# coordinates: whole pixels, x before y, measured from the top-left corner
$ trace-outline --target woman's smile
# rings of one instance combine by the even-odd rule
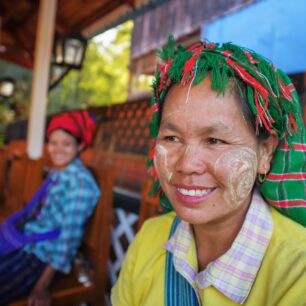
[[[173,185],[176,189],[176,195],[178,200],[188,205],[189,204],[200,204],[208,198],[212,193],[215,189],[216,188],[212,188],[195,186],[179,185]]]

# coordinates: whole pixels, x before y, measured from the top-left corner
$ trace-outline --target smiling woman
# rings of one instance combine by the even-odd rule
[[[299,104],[294,87],[286,75],[256,53],[232,44],[222,45],[200,42],[189,48],[175,47],[171,38],[169,44],[159,53],[163,61],[158,70],[153,88],[151,135],[154,139],[148,162],[150,172],[155,179],[154,192],[160,195],[160,203],[165,212],[164,216],[147,221],[130,247],[117,283],[112,291],[112,305],[143,305],[189,306],[196,305],[265,305],[274,306],[297,305],[301,306],[305,304],[306,230],[299,223],[306,225],[305,172],[305,133]]]
[[[22,297],[28,297],[28,305],[50,305],[50,298],[48,289],[55,273],[59,271],[67,274],[71,269],[72,262],[83,237],[85,223],[92,213],[99,197],[99,189],[94,179],[89,171],[78,157],[80,151],[89,146],[94,134],[95,122],[86,111],[62,113],[53,117],[47,130],[48,146],[49,153],[55,167],[49,175],[46,181],[44,191],[40,188],[35,197],[34,205],[35,209],[28,214],[22,233],[24,242],[19,249],[13,250],[9,253],[0,255],[0,305],[4,305]],[[42,235],[51,231],[57,231],[57,235],[46,237],[42,239],[29,239],[27,238]]]

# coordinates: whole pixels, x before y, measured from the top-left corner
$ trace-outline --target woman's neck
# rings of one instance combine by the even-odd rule
[[[249,206],[247,206],[242,210],[241,210],[229,218],[225,220],[220,220],[218,223],[201,225],[193,225],[193,229],[197,251],[198,265],[200,271],[204,270],[210,262],[214,261],[229,250],[233,242],[237,236],[241,228],[243,223]]]

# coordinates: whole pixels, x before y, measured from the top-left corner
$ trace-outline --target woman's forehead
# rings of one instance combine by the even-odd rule
[[[165,98],[163,109],[163,117],[167,112],[180,113],[199,113],[203,115],[210,114],[218,115],[227,112],[228,116],[238,113],[242,116],[242,112],[239,106],[237,95],[228,90],[224,93],[219,94],[211,88],[211,84],[209,79],[206,79],[198,85],[192,86],[183,86],[179,84],[176,84],[172,86]]]
[[[165,101],[172,99],[178,100],[179,99],[183,99],[187,105],[189,101],[196,98],[203,99],[204,102],[208,98],[213,98],[218,99],[222,98],[227,99],[232,99],[234,98],[238,100],[238,95],[234,83],[230,80],[227,87],[224,92],[220,92],[212,88],[211,78],[209,75],[202,80],[199,84],[194,85],[191,83],[187,85],[183,85],[178,83],[173,84],[170,88],[168,92],[165,97]]]
[[[62,140],[62,139],[66,140],[70,140],[72,141],[76,139],[70,134],[64,130],[62,129],[54,129],[56,130],[52,131],[49,137],[49,139],[53,140],[57,139],[55,140]]]
[[[161,127],[169,129],[172,129],[179,126],[200,131],[235,131],[233,130],[239,131],[242,129],[249,133],[250,129],[244,118],[242,111],[237,100],[237,96],[228,90],[228,91],[223,94],[217,94],[211,87],[210,80],[204,81],[197,85],[191,87],[179,85],[178,84],[174,85],[168,93],[165,100],[161,120]]]

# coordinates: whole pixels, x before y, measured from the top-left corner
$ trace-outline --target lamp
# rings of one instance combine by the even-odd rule
[[[13,96],[15,87],[15,81],[13,78],[7,77],[5,77],[0,79],[0,96],[6,98],[10,98]]]
[[[55,37],[53,48],[53,60],[52,64],[60,67],[64,67],[65,69],[56,79],[53,83],[49,85],[49,91],[50,91],[59,84],[64,77],[68,74],[71,69],[81,69],[83,64],[84,59],[87,46],[87,40],[79,33],[73,32],[67,34],[63,36],[56,32]]]
[[[74,33],[69,33],[62,37],[59,33],[56,33],[54,47],[54,64],[56,65],[68,67],[74,69],[81,69],[85,55],[87,45],[87,41],[80,33],[72,32]]]

